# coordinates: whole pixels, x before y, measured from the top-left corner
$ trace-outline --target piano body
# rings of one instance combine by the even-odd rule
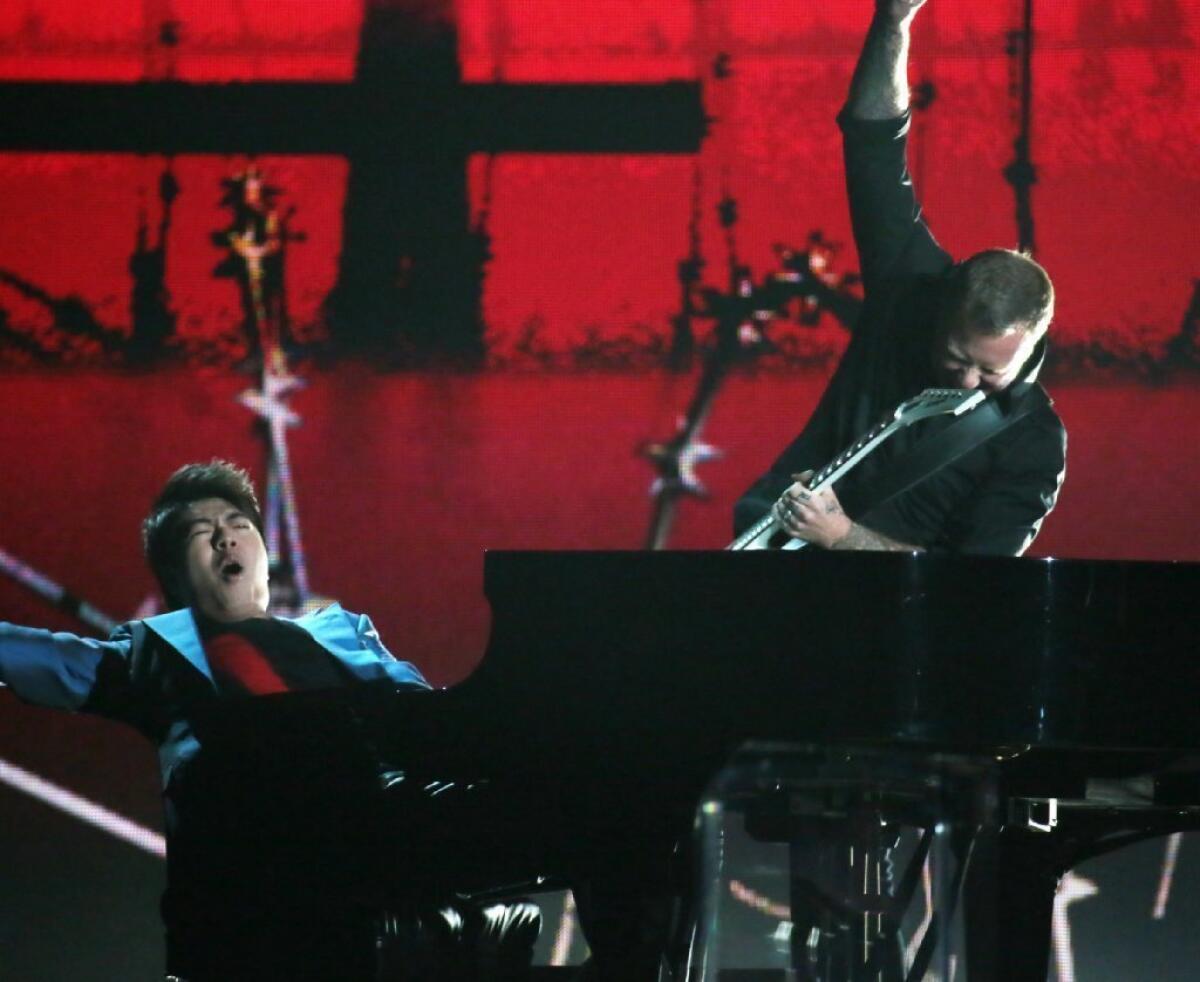
[[[1043,759],[1065,798],[1083,790],[1083,781],[1143,770],[1200,749],[1200,718],[1195,701],[1200,685],[1200,621],[1191,606],[1200,595],[1200,564],[993,558],[897,553],[837,553],[812,550],[794,553],[492,552],[485,558],[485,591],[494,613],[490,641],[482,663],[468,679],[429,698],[413,697],[395,719],[420,751],[451,773],[475,771],[598,786],[692,788],[744,740],[844,744],[1010,756],[1014,772]]]
[[[439,744],[449,771],[469,763],[489,773],[580,789],[591,815],[606,808],[631,828],[653,829],[691,814],[707,782],[740,745],[857,747],[914,758],[947,754],[996,761],[1003,831],[975,861],[1008,870],[996,896],[978,908],[1001,916],[1008,930],[975,923],[971,979],[1045,978],[1053,886],[1063,868],[1134,838],[1195,826],[1200,793],[1187,759],[1200,750],[1200,620],[1191,606],[1200,595],[1200,564],[820,552],[792,553],[488,553],[484,586],[494,616],[486,657],[471,677],[440,695]]]
[[[976,925],[970,979],[1044,979],[1054,877],[1078,860],[1132,837],[1194,826],[1200,799],[1186,761],[1200,751],[1200,620],[1192,606],[1200,595],[1200,564],[964,557],[932,554],[803,552],[491,552],[485,557],[485,590],[493,615],[490,643],[479,668],[460,684],[437,692],[388,695],[380,745],[442,779],[495,781],[499,787],[551,792],[596,864],[610,863],[623,844],[687,836],[695,809],[710,779],[740,746],[861,748],[910,760],[954,756],[994,763],[1003,827],[977,864],[1020,872],[979,910],[1018,905],[1023,913],[1008,924],[1027,935],[1018,942],[993,925]],[[1088,800],[1095,788],[1158,774],[1160,798]],[[1025,839],[1057,805],[1058,826],[1030,847]]]

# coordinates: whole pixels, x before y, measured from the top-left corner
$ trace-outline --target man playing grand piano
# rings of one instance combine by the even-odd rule
[[[1065,469],[1065,430],[1036,378],[1045,356],[1045,336],[1053,314],[1055,292],[1046,273],[1030,256],[993,248],[957,263],[937,244],[924,223],[906,167],[906,139],[911,119],[907,69],[911,25],[924,0],[878,0],[839,123],[843,132],[850,209],[865,291],[865,306],[844,357],[804,430],[736,504],[735,528],[739,533],[772,508],[788,534],[825,548],[848,550],[947,550],[966,553],[1019,555],[1029,546],[1055,502]],[[933,423],[898,433],[839,483],[842,500],[858,500],[865,510],[848,515],[831,487],[812,493],[803,482],[895,406],[928,387],[982,389],[1004,414],[1024,414],[982,443],[875,508],[868,506],[871,485],[897,466]]]
[[[169,974],[189,982],[255,980],[473,979],[484,963],[496,978],[516,979],[527,970],[541,919],[536,907],[528,903],[468,904],[423,883],[437,846],[423,835],[444,836],[449,811],[475,818],[475,834],[454,846],[463,863],[486,865],[490,842],[530,839],[520,828],[505,828],[452,785],[438,786],[434,807],[411,773],[387,772],[360,745],[351,701],[302,700],[289,710],[297,726],[279,743],[259,747],[222,724],[224,715],[260,696],[314,691],[355,693],[377,682],[390,694],[430,688],[416,667],[391,657],[368,618],[333,605],[295,620],[268,616],[268,566],[257,499],[245,471],[219,461],[182,467],[166,483],[144,524],[145,549],[171,612],[122,625],[107,642],[0,623],[0,679],[22,698],[39,705],[90,712],[130,723],[157,744],[161,766],[168,847],[168,885],[163,900]],[[423,938],[394,957],[405,964],[381,974],[381,966],[406,932]],[[401,921],[382,905],[398,897],[410,905]]]

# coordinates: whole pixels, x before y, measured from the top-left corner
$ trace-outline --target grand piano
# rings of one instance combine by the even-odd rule
[[[706,786],[740,747],[856,748],[912,760],[955,757],[992,762],[1000,818],[976,865],[1008,871],[980,910],[1002,911],[1003,928],[975,916],[970,979],[1044,979],[1054,880],[1068,865],[1126,840],[1194,826],[1200,798],[1190,757],[1199,753],[1200,622],[1191,606],[1200,595],[1200,564],[820,552],[796,552],[491,552],[485,557],[485,590],[493,615],[490,643],[478,669],[461,684],[433,693],[390,697],[372,717],[379,746],[446,780],[484,780],[522,791],[551,789],[582,838],[597,845],[596,862],[608,862],[621,843],[684,837]]]
[[[799,553],[580,553],[492,552],[485,557],[485,591],[493,612],[491,637],[483,662],[469,679],[445,693],[447,703],[479,701],[479,726],[503,728],[541,768],[574,770],[581,764],[639,779],[657,779],[704,749],[746,739],[869,741],[989,751],[997,747],[1028,747],[1043,751],[1168,752],[1200,746],[1200,715],[1196,711],[1200,622],[1191,606],[1200,596],[1200,565],[807,550]],[[563,747],[584,756],[564,758]]]

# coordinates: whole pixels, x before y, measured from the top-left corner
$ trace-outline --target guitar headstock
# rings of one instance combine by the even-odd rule
[[[986,398],[986,393],[978,389],[928,388],[917,396],[902,403],[894,412],[894,420],[904,426],[931,417],[946,414],[960,415],[974,408]]]

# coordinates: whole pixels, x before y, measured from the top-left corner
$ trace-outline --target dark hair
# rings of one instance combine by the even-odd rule
[[[966,327],[986,335],[997,336],[1016,328],[1040,335],[1047,329],[1054,314],[1055,297],[1053,285],[1046,271],[1026,253],[1003,249],[991,249],[978,253],[955,266],[950,275],[947,314]]]
[[[174,610],[188,605],[190,593],[184,562],[184,532],[187,508],[192,503],[210,498],[219,498],[229,502],[246,515],[262,534],[262,517],[252,481],[245,470],[227,461],[215,459],[206,464],[194,463],[184,465],[172,474],[155,500],[142,524],[143,547],[149,564],[158,581],[168,608]]]

